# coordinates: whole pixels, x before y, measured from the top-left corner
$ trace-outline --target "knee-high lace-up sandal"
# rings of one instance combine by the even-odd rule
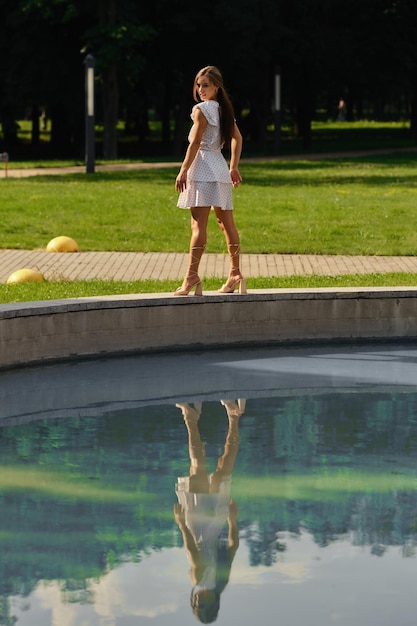
[[[174,295],[183,296],[189,295],[190,291],[195,290],[195,295],[202,296],[202,285],[201,280],[197,272],[192,270],[189,270],[181,286],[175,290]],[[199,263],[205,247],[204,246],[200,247],[192,247],[190,251],[191,258],[190,259],[190,266]],[[195,252],[200,251],[202,252]]]
[[[233,268],[233,264],[238,260],[240,253],[240,244],[228,244],[229,256],[231,261],[232,267],[228,278],[226,282],[218,291],[220,293],[233,293],[238,286],[239,288],[239,294],[247,294],[246,283],[239,268]]]

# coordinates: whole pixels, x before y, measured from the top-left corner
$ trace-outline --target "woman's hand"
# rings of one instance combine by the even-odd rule
[[[235,188],[242,182],[242,178],[238,169],[236,168],[230,170],[230,174],[233,187]]]
[[[180,193],[186,189],[187,173],[185,172],[181,172],[181,170],[176,179],[175,186],[176,191]]]

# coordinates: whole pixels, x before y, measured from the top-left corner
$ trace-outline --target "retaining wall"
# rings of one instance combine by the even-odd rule
[[[204,348],[208,347],[262,345],[317,342],[328,342],[334,340],[377,340],[417,338],[417,288],[393,288],[269,290],[255,290],[246,295],[228,295],[213,293],[202,296],[175,297],[170,294],[133,295],[62,300],[0,305],[0,369],[64,359],[86,358],[90,356]]]

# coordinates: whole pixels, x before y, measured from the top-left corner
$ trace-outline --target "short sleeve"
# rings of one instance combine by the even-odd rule
[[[201,102],[195,105],[193,108],[191,116],[193,121],[194,121],[195,112],[196,108],[199,108],[207,120],[210,125],[217,126],[219,125],[219,105],[217,101],[211,100]]]

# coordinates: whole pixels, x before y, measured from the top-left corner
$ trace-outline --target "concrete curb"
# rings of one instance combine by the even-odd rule
[[[223,347],[340,341],[410,339],[417,339],[417,288],[394,288],[267,290],[257,290],[245,295],[225,295],[213,292],[201,297],[176,297],[171,294],[158,294],[114,296],[0,305],[0,369],[71,359],[176,350],[191,350]]]

